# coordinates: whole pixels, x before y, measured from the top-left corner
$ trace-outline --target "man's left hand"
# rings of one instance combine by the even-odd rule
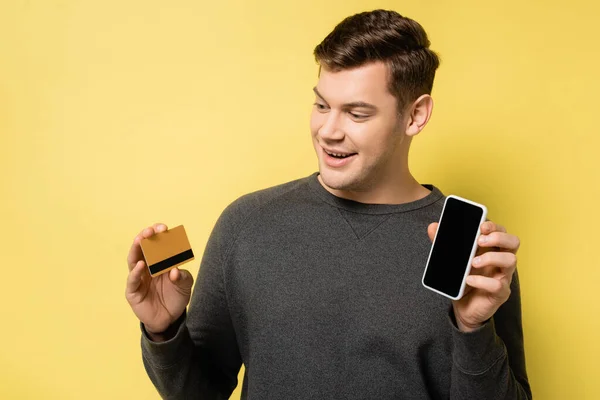
[[[471,272],[466,281],[467,285],[463,297],[453,302],[454,315],[459,329],[465,332],[469,332],[478,328],[491,318],[499,307],[508,300],[511,292],[510,286],[517,261],[516,254],[520,245],[519,237],[507,233],[505,228],[490,221],[486,221],[481,226],[481,235],[478,240],[478,248],[476,256],[473,260]],[[428,226],[429,239],[433,241],[439,223],[433,223]]]

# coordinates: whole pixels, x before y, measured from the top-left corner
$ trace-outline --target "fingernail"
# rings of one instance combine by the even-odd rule
[[[484,235],[480,236],[479,242],[482,244],[486,243],[488,241],[488,237],[486,236],[482,236]]]
[[[473,264],[477,265],[480,264],[481,260],[481,257],[477,256],[479,257],[475,257],[473,260]]]

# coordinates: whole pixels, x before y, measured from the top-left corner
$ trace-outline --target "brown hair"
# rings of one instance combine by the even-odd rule
[[[439,59],[436,53],[429,49],[430,43],[426,33],[420,24],[393,11],[383,10],[374,10],[349,16],[337,25],[334,29],[314,50],[315,59],[320,66],[332,71],[337,71],[362,66],[370,62],[383,61],[387,66],[390,74],[388,86],[389,92],[397,98],[399,111],[423,94],[431,94],[436,69],[439,65]]]

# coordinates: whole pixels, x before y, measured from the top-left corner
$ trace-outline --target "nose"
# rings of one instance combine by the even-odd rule
[[[319,136],[326,141],[336,141],[344,139],[344,133],[340,126],[339,118],[339,114],[335,111],[331,111],[324,116],[323,124],[321,126],[318,131]]]

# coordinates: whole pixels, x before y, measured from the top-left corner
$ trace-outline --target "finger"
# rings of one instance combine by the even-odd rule
[[[511,282],[512,282],[513,276],[515,270],[513,269],[500,270],[498,267],[492,275],[487,275],[485,276],[491,277],[497,280],[499,280],[510,286]]]
[[[434,239],[438,228],[439,223],[438,225],[437,221],[436,223],[433,223],[429,224],[427,232],[428,232],[429,239],[433,242]]]
[[[153,226],[153,228],[156,234],[157,233],[163,232],[167,230],[168,230],[168,226],[162,223],[155,223]]]
[[[500,232],[496,231],[489,234],[484,235],[480,235],[478,241],[478,245],[482,247],[497,247],[501,249],[510,251],[515,252],[519,249],[520,245],[520,241],[518,237],[514,235],[504,232]]]
[[[142,251],[140,245],[141,240],[148,238],[152,236],[156,233],[163,232],[169,229],[166,224],[160,223],[155,223],[152,227],[148,227],[141,230],[139,234],[135,237],[129,252],[127,259],[128,266],[130,271],[134,268],[137,262],[144,259]]]
[[[129,251],[127,259],[128,266],[130,271],[133,269],[138,261],[143,259],[143,254],[140,245],[141,240],[149,236],[151,231],[153,232],[153,228],[146,227],[139,232],[135,237]]]
[[[143,275],[146,269],[145,261],[138,261],[135,266],[130,272],[127,280],[126,291],[127,294],[131,294],[136,292],[141,284]]]
[[[151,227],[146,228],[142,231],[142,235],[144,238],[148,238],[158,233],[166,231],[168,229],[166,225],[162,223],[156,223]]]
[[[192,287],[193,282],[193,278],[190,272],[186,270],[181,270],[177,268],[173,268],[169,273],[169,279],[177,286],[181,289],[187,291]]]
[[[469,275],[466,280],[466,283],[470,286],[474,288],[482,290],[489,293],[491,295],[496,298],[503,299],[507,299],[510,294],[510,285],[505,282],[501,280],[496,279],[480,275]]]
[[[481,224],[481,230],[482,234],[489,234],[493,232],[506,232],[506,229],[501,225],[495,223],[492,221],[488,220]]]
[[[155,233],[153,225],[152,227],[148,227],[143,230],[141,234],[141,235],[143,238],[147,238],[152,237]]]
[[[137,262],[144,259],[140,244],[142,237],[141,235],[143,231],[135,237],[133,242],[130,248],[127,258],[127,262],[129,270],[130,271],[136,266]]]
[[[149,227],[146,227],[139,232],[134,239],[128,254],[127,260],[129,271],[131,271],[136,265],[139,260],[144,260],[143,253],[141,249],[140,242],[145,238],[149,237],[154,233],[153,228]]]
[[[472,263],[473,267],[477,268],[488,267],[498,267],[504,269],[515,268],[517,263],[517,257],[514,253],[506,252],[488,252],[474,258]]]

